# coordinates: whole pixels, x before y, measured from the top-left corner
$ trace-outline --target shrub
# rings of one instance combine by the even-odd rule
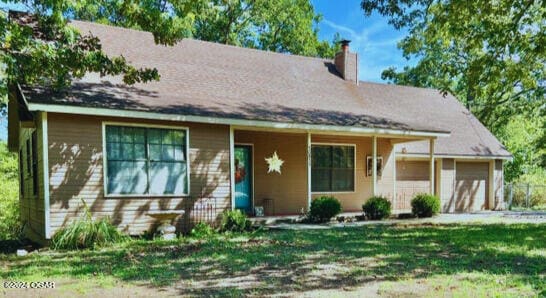
[[[193,228],[190,233],[191,236],[197,238],[204,238],[209,237],[215,234],[216,232],[214,228],[212,226],[205,222],[198,222]]]
[[[341,204],[336,198],[327,196],[322,196],[312,201],[308,217],[311,221],[321,223],[329,221],[330,219],[338,214],[342,211]]]
[[[246,215],[242,211],[237,209],[238,210],[229,210],[224,212],[222,217],[221,228],[221,232],[242,232],[247,231],[251,229],[251,222],[248,220]]]
[[[6,240],[19,238],[22,228],[19,215],[19,194],[18,171],[18,164],[17,155],[12,153],[8,152],[5,142],[0,142],[0,240]]]
[[[117,228],[111,224],[108,218],[104,218],[99,220],[93,220],[90,212],[84,202],[84,213],[81,218],[69,225],[57,231],[51,241],[51,247],[54,249],[75,249],[94,248],[101,247],[125,241],[130,237],[117,230]]]
[[[368,199],[365,204],[363,204],[362,208],[366,216],[373,220],[379,220],[387,218],[391,215],[391,202],[387,199],[383,197],[379,196],[375,196]]]
[[[440,212],[440,199],[436,196],[430,194],[422,193],[416,195],[411,202],[412,209],[412,213],[416,216],[420,218],[425,217],[430,217]]]

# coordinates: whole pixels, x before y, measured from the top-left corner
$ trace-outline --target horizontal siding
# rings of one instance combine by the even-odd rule
[[[312,198],[316,198],[322,195],[331,195],[340,200],[344,211],[362,211],[362,206],[372,195],[372,176],[366,176],[366,162],[367,156],[373,156],[372,137],[366,137],[338,136],[322,135],[312,135],[312,143],[331,143],[352,144],[356,144],[355,161],[355,191],[347,193],[314,193]],[[389,138],[377,138],[377,155],[383,157],[383,168],[382,175],[377,177],[377,193],[392,200],[394,189],[393,180],[394,174],[394,165],[392,145]]]
[[[493,183],[494,189],[493,193],[494,195],[494,206],[490,206],[490,210],[491,209],[499,210],[504,208],[503,204],[504,200],[504,187],[503,164],[503,160],[496,160],[494,166],[494,185]]]
[[[19,144],[23,154],[18,158],[23,160],[23,195],[20,194],[19,200],[21,221],[25,226],[25,235],[30,239],[39,243],[44,243],[45,235],[45,221],[43,181],[43,165],[42,150],[43,146],[41,137],[42,131],[41,119],[38,116],[35,121],[36,125],[35,128],[26,128],[20,129]],[[33,177],[28,170],[27,165],[27,140],[32,140],[32,134],[35,129],[37,132],[37,172],[33,174],[38,176],[38,189],[36,194],[34,194],[33,183]]]
[[[63,225],[78,218],[82,214],[83,206],[82,199],[90,209],[94,217],[109,217],[121,229],[133,234],[139,234],[152,229],[158,224],[157,220],[147,215],[148,211],[169,210],[185,210],[186,214],[177,218],[178,229],[186,229],[191,219],[197,220],[193,214],[209,212],[203,216],[215,222],[223,211],[230,208],[229,159],[229,126],[157,121],[150,121],[56,114],[48,114],[51,222],[53,232]],[[102,121],[114,122],[141,123],[153,125],[180,126],[189,127],[190,197],[105,197],[104,193],[102,127]]]
[[[455,177],[455,163],[453,159],[442,159],[441,189],[442,191],[441,196],[441,200],[442,212],[446,213],[455,211],[455,202],[454,204],[455,197],[454,193]]]
[[[308,202],[307,191],[307,134],[294,134],[263,132],[241,131],[235,131],[235,144],[240,143],[253,144],[254,154],[254,206],[264,206],[266,214],[298,214],[307,209]],[[265,158],[271,157],[275,150],[284,163],[281,168],[281,174],[275,172],[267,174],[268,168]]]
[[[406,210],[411,209],[411,201],[414,196],[419,193],[429,193],[430,189],[430,161],[409,161],[399,160],[397,163],[397,181],[396,185],[397,189],[397,209]]]

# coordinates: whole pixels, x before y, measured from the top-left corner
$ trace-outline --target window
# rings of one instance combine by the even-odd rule
[[[37,134],[36,129],[32,134],[32,155],[31,159],[32,167],[32,172],[33,190],[33,194],[37,196],[38,190],[38,159],[37,138]]]
[[[105,130],[106,134],[106,160],[107,194],[112,195],[183,195],[188,194],[188,170],[186,146],[187,142],[187,134],[185,130],[116,126],[107,125]]]
[[[348,191],[354,191],[354,170],[355,146],[325,145],[313,145],[311,155],[312,159],[311,180],[311,188],[313,192],[325,192]]]
[[[24,157],[23,153],[24,153],[23,149],[20,149],[19,152],[19,178],[20,196],[24,198],[24,189],[25,181],[24,183],[25,178],[24,171],[25,173],[24,164]]]
[[[367,156],[367,166],[366,164],[367,172],[367,176],[371,176],[373,175],[372,171],[373,167],[373,157],[371,156]],[[381,156],[377,156],[377,176],[380,177],[382,176],[383,163],[383,159]]]
[[[29,176],[32,174],[31,170],[32,166],[31,153],[31,141],[32,140],[28,139],[26,141],[26,167],[27,176]]]

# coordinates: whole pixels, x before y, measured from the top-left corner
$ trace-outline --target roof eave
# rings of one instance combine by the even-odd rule
[[[450,137],[450,132],[444,131],[400,130],[396,129],[361,127],[311,124],[278,122],[227,118],[210,117],[161,113],[142,111],[85,107],[64,105],[60,105],[32,103],[28,103],[28,109],[31,111],[40,111],[56,113],[74,114],[96,116],[105,116],[127,118],[131,118],[185,122],[229,125],[243,127],[249,127],[290,130],[317,131],[339,132],[352,133],[375,135],[386,135],[431,138],[444,137]]]

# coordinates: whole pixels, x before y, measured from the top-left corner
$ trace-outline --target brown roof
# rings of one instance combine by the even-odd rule
[[[90,74],[73,84],[73,88],[62,94],[53,94],[38,88],[24,90],[27,100],[32,103],[58,104],[188,115],[293,123],[333,125],[431,132],[452,132],[452,137],[438,139],[437,152],[449,154],[509,155],[499,142],[452,96],[444,97],[436,90],[361,82],[359,85],[343,80],[337,72],[331,60],[275,53],[186,39],[171,47],[156,45],[151,34],[145,32],[85,22],[73,21],[74,25],[84,34],[90,32],[100,38],[105,52],[111,55],[122,55],[135,66],[156,67],[161,75],[161,81],[125,86],[118,77],[100,77],[95,74]]]

